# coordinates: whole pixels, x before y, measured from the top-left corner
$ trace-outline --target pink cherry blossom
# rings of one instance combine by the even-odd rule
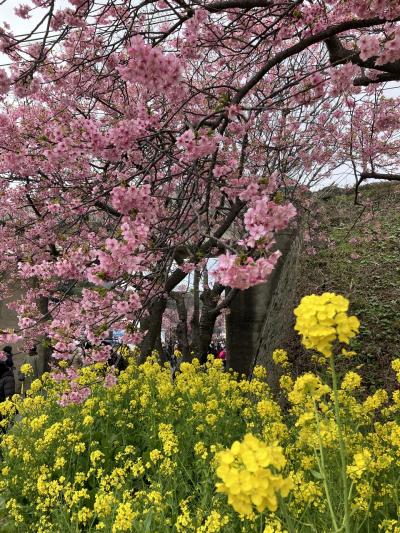
[[[115,375],[111,373],[108,373],[105,378],[104,382],[104,386],[107,388],[111,388],[117,384],[117,379]]]
[[[167,91],[179,82],[181,71],[181,65],[179,60],[174,54],[163,54],[160,49],[146,44],[141,37],[134,37],[131,41],[130,45],[127,51],[129,58],[127,66],[120,66],[118,69],[123,79],[132,83],[139,83],[150,90],[157,92]]]
[[[374,36],[364,35],[359,38],[358,45],[360,49],[360,56],[362,60],[366,60],[374,56],[378,56],[380,53],[380,45],[378,37]]]
[[[250,287],[266,281],[273,270],[281,254],[278,250],[266,258],[260,258],[256,260],[248,257],[243,263],[240,258],[229,253],[229,252],[219,258],[218,264],[213,273],[214,279],[224,285],[244,290]]]
[[[17,16],[23,19],[27,19],[30,18],[30,6],[26,4],[20,4],[14,11]]]
[[[170,294],[202,272],[201,289],[213,290],[205,269],[215,262],[214,279],[224,286],[245,289],[267,280],[280,257],[275,250],[278,232],[288,231],[308,213],[311,232],[322,213],[314,209],[309,190],[333,182],[337,169],[352,168],[357,178],[379,171],[384,175],[399,174],[400,97],[393,91],[387,91],[386,80],[397,82],[396,63],[400,57],[400,3],[395,1],[330,0],[325,2],[303,2],[288,10],[278,0],[260,6],[188,1],[186,7],[165,2],[84,2],[77,0],[55,7],[48,0],[25,0],[15,11],[23,19],[38,11],[50,22],[49,31],[35,35],[33,42],[5,22],[0,33],[0,49],[8,66],[0,69],[0,259],[2,298],[18,316],[18,326],[14,333],[2,332],[3,344],[19,341],[26,348],[46,338],[52,347],[52,363],[64,360],[69,370],[77,361],[85,365],[107,361],[111,352],[104,342],[115,328],[125,331],[121,342],[141,345],[151,354],[155,342],[145,319],[159,326],[165,313],[172,329],[175,319],[168,314]],[[74,385],[63,399],[63,403],[84,401],[85,393]],[[75,383],[73,371],[57,372],[58,380]],[[11,294],[16,285],[22,296]],[[319,243],[331,243],[321,234]]]

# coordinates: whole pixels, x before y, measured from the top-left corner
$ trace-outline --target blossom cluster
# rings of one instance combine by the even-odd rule
[[[36,381],[24,400],[16,398],[1,405],[3,428],[19,408],[20,419],[6,436],[3,445],[7,458],[0,473],[0,490],[8,493],[9,516],[18,527],[46,533],[62,530],[65,520],[84,530],[92,528],[113,532],[144,531],[147,526],[153,531],[196,531],[207,533],[240,529],[241,520],[222,494],[216,496],[212,484],[215,454],[257,427],[265,427],[265,434],[272,432],[275,440],[282,432],[280,409],[270,396],[263,369],[256,368],[253,382],[240,381],[234,374],[223,372],[222,362],[218,360],[207,362],[206,373],[195,358],[192,363],[183,363],[173,385],[170,379],[170,370],[151,359],[138,367],[134,354],[128,351],[129,368],[104,386],[100,381],[102,366],[74,370],[75,385],[72,392],[67,380],[50,378],[49,374]],[[207,512],[195,497],[190,479],[197,479],[200,486],[208,487],[205,498]],[[86,394],[89,383],[91,387],[91,395],[85,399],[73,398],[71,394]],[[270,445],[274,464],[278,465],[279,449]],[[246,417],[237,417],[235,409],[246,409]],[[246,519],[248,530],[253,531],[254,522]],[[8,476],[10,466],[17,475]],[[223,427],[227,429],[217,437],[218,431]],[[262,431],[256,434],[263,440]],[[36,461],[31,460],[33,449]]]
[[[384,46],[384,50],[382,54],[378,58],[376,62],[377,65],[382,65],[388,63],[392,63],[400,59],[400,27],[397,26],[394,31],[390,39],[388,39]]]
[[[151,203],[150,190],[150,185],[143,185],[140,189],[134,186],[126,187],[118,186],[113,188],[111,192],[111,204],[117,211],[124,215],[130,215],[134,211],[147,210]]]
[[[281,476],[273,473],[269,467],[280,470],[285,466],[286,461],[280,447],[268,446],[251,434],[245,434],[243,442],[235,441],[229,450],[221,451],[216,458],[219,465],[216,472],[222,483],[217,483],[217,490],[228,495],[228,501],[236,511],[243,515],[251,515],[253,511],[253,504],[259,512],[263,512],[267,507],[270,511],[276,511],[278,504],[277,494],[287,496],[293,485],[290,479],[285,479]]]
[[[203,23],[207,20],[208,16],[208,12],[203,8],[199,8],[195,10],[195,11],[193,16],[186,22],[184,32],[184,37],[183,42],[181,46],[181,52],[183,56],[187,59],[192,59],[198,56],[199,50],[197,43],[201,29]]]
[[[275,364],[279,366],[284,369],[289,368],[290,364],[288,359],[288,355],[286,350],[280,349],[276,349],[272,354],[272,358]]]
[[[267,258],[263,257],[255,259],[248,257],[244,260],[228,252],[219,257],[217,265],[213,271],[214,278],[223,285],[244,290],[252,286],[265,282],[274,269],[281,255],[281,251],[275,251]]]
[[[199,134],[190,129],[188,129],[178,137],[176,142],[178,147],[182,149],[181,161],[185,162],[189,162],[211,154],[218,148],[221,138],[219,134],[208,135],[204,133]]]
[[[290,203],[280,205],[271,200],[267,197],[263,197],[255,202],[253,206],[249,208],[244,217],[245,227],[249,234],[245,241],[249,246],[254,247],[258,241],[262,240],[268,243],[272,241],[274,233],[287,227],[291,219],[295,217],[296,213],[295,207]]]
[[[374,56],[378,56],[380,53],[380,45],[378,37],[371,35],[364,35],[359,38],[358,44],[360,49],[360,58],[364,61]]]
[[[327,357],[332,356],[333,344],[336,340],[342,343],[349,344],[350,339],[354,337],[358,332],[359,328],[359,320],[354,316],[349,316],[347,312],[349,305],[349,301],[341,295],[337,295],[333,293],[324,293],[321,296],[313,295],[306,296],[302,299],[300,304],[294,311],[296,318],[295,330],[301,335],[304,346],[309,349],[314,349]]]
[[[145,43],[141,37],[137,36],[131,39],[130,46],[127,51],[129,58],[127,65],[118,67],[120,74],[123,79],[131,83],[139,83],[149,90],[159,94],[169,90],[179,82],[181,75],[181,63],[178,57],[171,53],[165,55],[160,48],[151,46]]]
[[[10,88],[10,80],[5,69],[1,68],[0,71],[0,95],[8,93],[8,92]]]
[[[353,80],[356,75],[360,73],[360,68],[357,66],[350,63],[345,64],[331,69],[330,76],[331,74],[331,82],[332,88],[331,90],[332,96],[337,96],[352,89],[354,90],[353,85]]]

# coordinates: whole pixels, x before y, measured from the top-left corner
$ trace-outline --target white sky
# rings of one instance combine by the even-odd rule
[[[24,20],[15,15],[15,8],[27,2],[23,0],[5,0],[0,7],[0,24],[7,23],[9,24],[15,36],[29,33],[41,20],[46,12],[44,9],[37,8],[33,11],[30,19]],[[66,0],[56,0],[56,6],[55,11],[71,4]],[[0,65],[9,63],[9,59],[7,57],[0,53]],[[42,27],[37,29],[36,31],[42,31],[46,28],[42,23]]]
[[[7,22],[15,33],[25,33],[34,27],[34,25],[38,23],[43,14],[47,10],[36,8],[32,13],[30,20],[24,20],[16,16],[14,12],[15,8],[27,2],[23,0],[22,1],[16,0],[6,0],[0,7],[0,22],[2,23]],[[56,3],[55,11],[63,7],[72,5],[66,0],[57,0]]]

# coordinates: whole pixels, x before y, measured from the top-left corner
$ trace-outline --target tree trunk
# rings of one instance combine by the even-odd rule
[[[161,337],[161,332],[160,330],[160,335],[158,336],[156,341],[155,348],[157,351],[159,355],[159,359],[162,364],[166,362],[167,360],[166,354],[162,344]]]
[[[184,361],[190,361],[190,353],[188,337],[187,318],[187,310],[185,300],[185,294],[179,293],[171,293],[171,297],[175,300],[179,320],[178,324],[176,328],[176,333],[179,346],[183,356]]]
[[[200,287],[199,289],[200,281],[200,271],[196,269],[194,272],[193,295],[193,312],[190,323],[191,325],[191,352],[192,350],[197,357],[200,352]]]
[[[277,247],[283,253],[277,265],[266,282],[239,292],[238,296],[231,305],[229,314],[226,321],[227,329],[227,352],[228,366],[240,374],[251,375],[255,364],[261,364],[267,369],[267,380],[273,392],[278,391],[280,373],[271,357],[274,350],[281,347],[289,331],[292,318],[298,260],[300,253],[300,241],[297,231],[287,230],[276,235]]]
[[[200,323],[200,359],[201,363],[205,363],[207,359],[208,349],[209,348],[214,330],[215,323],[220,311],[216,309],[220,296],[226,287],[218,283],[215,283],[212,289],[205,287],[201,296],[202,304],[203,302]]]
[[[39,361],[39,375],[40,375],[51,370],[50,366],[52,351],[48,338],[44,335],[39,341],[37,348],[38,357]],[[46,321],[50,319],[49,310],[49,301],[47,297],[40,297],[38,303],[38,308],[43,317],[44,318],[40,320]]]
[[[141,351],[139,360],[142,364],[155,348],[157,341],[161,334],[161,327],[163,314],[165,310],[167,301],[165,297],[158,297],[150,304],[148,316],[142,321],[142,328],[147,331],[141,344]]]

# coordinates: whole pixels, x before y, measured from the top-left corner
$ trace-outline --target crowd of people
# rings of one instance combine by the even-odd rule
[[[226,348],[223,342],[222,341],[219,341],[215,342],[211,342],[210,346],[209,347],[208,353],[212,355],[216,358],[222,360],[225,369],[226,367],[226,359],[227,355]]]
[[[3,348],[3,356],[0,361],[0,403],[11,397],[20,389],[25,393],[30,387],[32,382],[41,375],[39,358],[36,345],[32,347],[24,358],[18,372],[14,364],[14,354],[11,346],[8,345]],[[171,370],[171,378],[174,379],[177,372],[182,361],[182,353],[178,343],[173,343],[171,348],[165,347],[165,354],[170,364]],[[225,345],[223,341],[213,341],[209,346],[208,353],[218,359],[222,360],[225,369],[227,354]],[[126,368],[126,361],[122,354],[119,350],[113,350],[108,364],[114,366],[120,371]],[[26,364],[30,364],[30,372],[24,374],[21,370]],[[206,362],[206,356],[200,361],[202,364]],[[85,348],[89,348],[89,343],[86,343]],[[18,384],[17,386],[15,377],[17,377]],[[105,340],[103,344],[108,344]]]
[[[163,347],[163,352],[166,358],[170,362],[171,375],[171,379],[174,380],[183,358],[182,350],[177,342],[167,346]],[[227,366],[227,353],[225,345],[223,341],[212,341],[208,348],[207,355],[200,357],[200,363],[204,365],[207,361],[207,356],[210,355],[214,356],[214,358],[222,360],[223,366],[225,370]]]

